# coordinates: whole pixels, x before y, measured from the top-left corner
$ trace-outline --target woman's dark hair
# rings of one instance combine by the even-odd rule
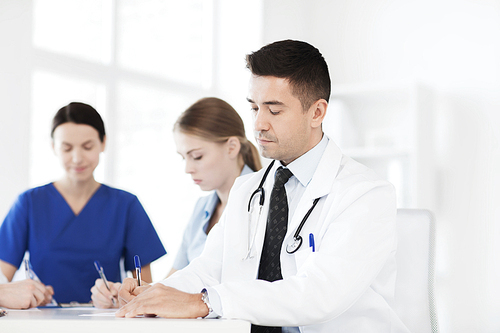
[[[272,76],[287,79],[291,87],[292,94],[299,99],[303,108],[305,113],[313,103],[320,99],[324,99],[328,102],[330,97],[331,83],[327,64],[319,50],[313,46],[305,42],[293,40],[283,40],[269,44],[254,52],[246,56],[247,67],[255,76]]]
[[[225,142],[231,137],[237,137],[241,144],[240,153],[244,161],[254,172],[262,168],[259,152],[254,145],[246,138],[244,126],[243,122],[236,110],[228,103],[218,98],[210,97],[198,100],[181,114],[174,125],[174,131],[178,130],[184,133],[197,136],[212,142]]]
[[[105,130],[104,123],[101,117],[97,111],[91,106],[87,104],[78,102],[72,102],[59,110],[54,117],[52,123],[51,137],[53,138],[54,131],[58,126],[69,122],[77,124],[83,124],[88,125],[92,127],[97,130],[101,142],[105,141],[104,140],[105,134]]]

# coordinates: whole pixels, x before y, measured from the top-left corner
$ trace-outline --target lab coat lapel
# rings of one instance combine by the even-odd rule
[[[330,193],[332,187],[340,166],[342,155],[341,151],[331,139],[330,139],[316,170],[302,197],[288,226],[286,238],[292,237],[301,221],[313,204],[314,199],[322,197]]]

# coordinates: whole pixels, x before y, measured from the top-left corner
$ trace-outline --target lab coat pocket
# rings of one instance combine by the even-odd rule
[[[305,267],[307,266],[309,262],[313,261],[315,257],[317,254],[316,252],[312,252],[312,248],[303,248],[305,249],[301,249],[295,253],[295,260],[298,273],[299,272]]]

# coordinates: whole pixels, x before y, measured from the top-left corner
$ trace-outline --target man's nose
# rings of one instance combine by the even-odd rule
[[[256,132],[267,131],[269,126],[269,124],[266,116],[262,110],[258,110],[258,111],[254,113],[254,131]]]

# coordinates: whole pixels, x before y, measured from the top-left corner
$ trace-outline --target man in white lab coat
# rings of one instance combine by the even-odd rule
[[[124,281],[120,294],[123,306],[116,316],[133,317],[141,314],[154,314],[164,317],[182,318],[215,317],[244,319],[253,323],[252,332],[384,332],[408,332],[393,309],[396,269],[396,200],[393,186],[379,178],[374,172],[342,154],[338,147],[322,132],[322,122],[326,113],[330,92],[330,80],[327,65],[319,51],[308,43],[286,40],[270,44],[247,56],[247,66],[251,72],[248,98],[254,117],[254,132],[262,155],[276,161],[266,169],[237,179],[232,189],[224,215],[208,237],[204,253],[187,267],[165,280],[152,286],[138,287],[133,279]],[[280,278],[272,282],[260,278],[261,255],[264,244],[272,231],[267,230],[269,205],[275,174],[279,167],[290,169],[292,176],[285,185],[288,208],[288,222],[281,246],[278,250]]]

